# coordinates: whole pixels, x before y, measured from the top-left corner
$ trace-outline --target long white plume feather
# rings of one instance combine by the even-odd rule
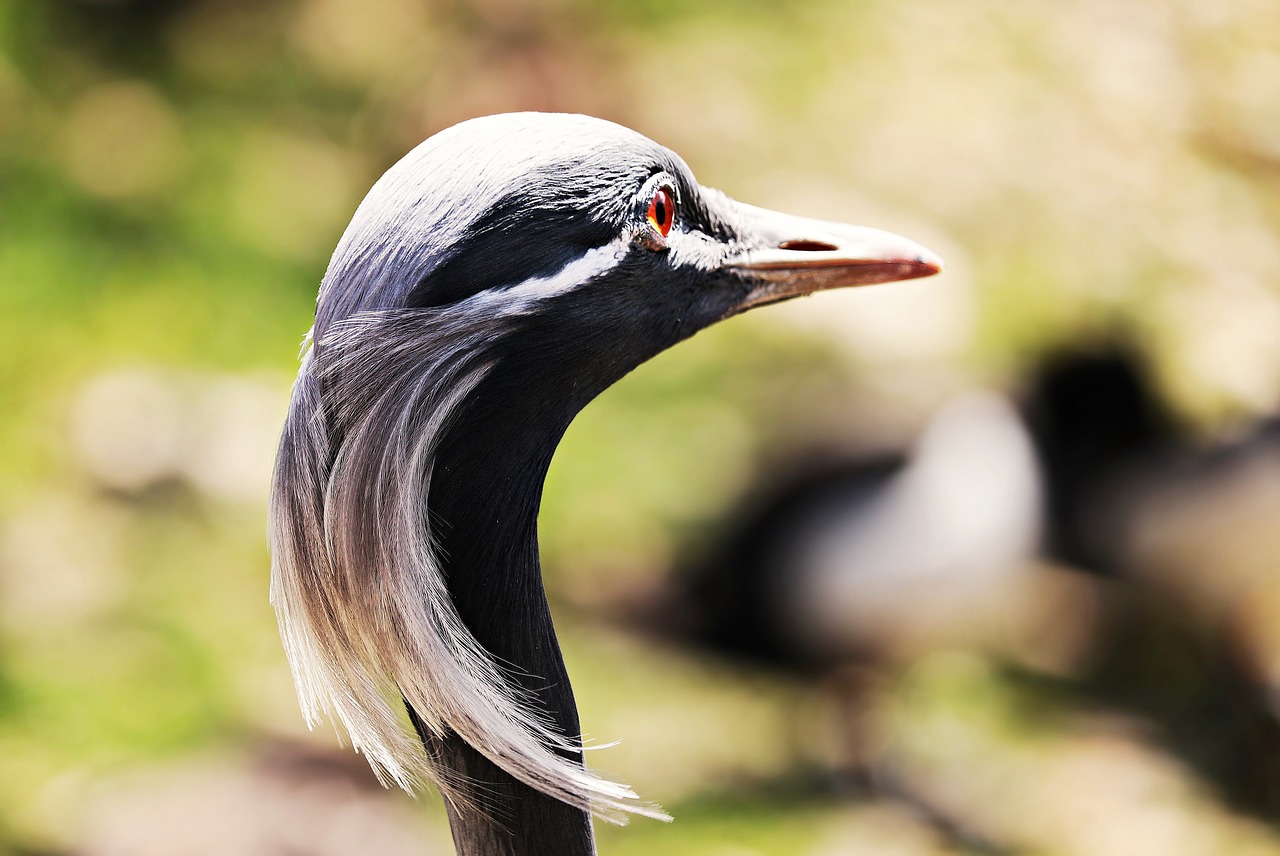
[[[629,787],[601,778],[554,751],[580,748],[556,732],[468,631],[453,606],[435,547],[424,502],[430,480],[433,455],[452,414],[487,371],[482,343],[502,333],[506,320],[500,311],[488,315],[488,324],[477,324],[477,314],[434,310],[393,310],[361,313],[333,325],[305,355],[294,390],[273,478],[270,533],[273,554],[271,594],[305,717],[312,726],[326,714],[339,720],[382,780],[410,790],[429,779],[456,805],[468,804],[465,782],[453,781],[432,767],[400,704],[401,695],[434,735],[452,731],[519,781],[570,804],[619,822],[625,812],[669,820],[661,810],[640,802]]]

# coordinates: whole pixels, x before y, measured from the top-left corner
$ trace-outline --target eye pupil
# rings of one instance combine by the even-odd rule
[[[651,201],[647,216],[650,223],[658,232],[661,236],[666,237],[670,232],[674,219],[674,201],[668,188],[659,188],[655,193]]]

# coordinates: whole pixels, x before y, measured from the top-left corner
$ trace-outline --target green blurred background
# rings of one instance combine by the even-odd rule
[[[589,733],[622,744],[591,757],[675,813],[677,822],[601,829],[601,852],[717,855],[986,852],[967,838],[1000,842],[1004,852],[1083,854],[1280,854],[1272,816],[1235,810],[1141,718],[1009,675],[998,657],[949,647],[887,669],[866,715],[899,775],[974,836],[959,835],[889,798],[848,798],[813,783],[832,713],[812,685],[704,658],[602,621],[605,604],[660,581],[678,554],[722,518],[774,457],[838,432],[871,400],[895,415],[873,430],[900,431],[956,387],[1013,384],[1024,366],[1052,345],[1124,326],[1153,353],[1164,393],[1207,434],[1267,413],[1280,392],[1280,5],[1273,0],[1022,0],[814,0],[808,3],[536,0],[0,0],[0,854],[449,853],[438,800],[383,792],[329,730],[304,730],[266,597],[265,486],[298,348],[329,253],[364,190],[399,156],[429,134],[469,116],[518,109],[581,111],[627,124],[680,152],[703,181],[749,203],[898,230],[939,251],[949,262],[944,277],[775,307],[712,329],[642,368],[583,412],[557,454],[542,514],[544,563]]]

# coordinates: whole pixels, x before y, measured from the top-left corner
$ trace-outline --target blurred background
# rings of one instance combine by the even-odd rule
[[[266,599],[265,488],[296,357],[328,255],[367,186],[420,139],[469,116],[515,109],[582,111],[627,124],[680,152],[703,182],[754,204],[902,231],[948,259],[943,277],[786,303],[716,327],[644,366],[589,407],[571,428],[552,468],[541,519],[544,568],[587,730],[598,742],[623,741],[590,757],[671,811],[677,822],[599,829],[604,854],[1273,854],[1280,848],[1280,406],[1280,2],[1129,0],[707,2],[535,0],[0,0],[0,855],[451,853],[439,799],[384,792],[331,730],[305,731]]]

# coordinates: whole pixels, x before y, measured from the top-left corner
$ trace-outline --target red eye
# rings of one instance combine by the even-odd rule
[[[651,201],[647,215],[648,222],[664,237],[668,235],[673,225],[675,210],[674,200],[670,190],[664,187],[656,191]]]

